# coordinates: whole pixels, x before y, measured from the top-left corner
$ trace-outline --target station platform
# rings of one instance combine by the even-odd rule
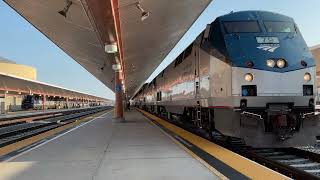
[[[108,179],[121,180],[125,179],[136,180],[150,179],[154,180],[159,179],[199,179],[223,179],[223,177],[207,168],[173,141],[170,137],[157,126],[152,123],[135,109],[125,113],[126,122],[122,123],[117,121],[112,118],[114,112],[110,111],[89,121],[83,123],[55,137],[48,139],[40,144],[26,150],[21,150],[21,153],[5,161],[0,162],[1,180],[32,180],[36,179],[47,180],[59,179],[80,180],[87,180],[92,179],[97,180]]]

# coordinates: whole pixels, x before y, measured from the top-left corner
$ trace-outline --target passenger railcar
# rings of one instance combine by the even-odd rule
[[[161,73],[150,84],[145,84],[133,98],[134,104],[153,113],[177,119],[182,123],[188,123],[196,128],[204,130],[210,134],[214,129],[227,136],[241,138],[249,145],[259,147],[292,146],[314,144],[319,131],[319,121],[314,112],[315,97],[317,93],[315,61],[297,26],[292,18],[276,13],[261,11],[244,11],[229,14],[219,17],[202,32],[192,44],[188,47]]]

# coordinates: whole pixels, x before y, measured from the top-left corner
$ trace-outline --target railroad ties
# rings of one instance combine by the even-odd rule
[[[251,150],[259,156],[266,158],[266,161],[270,161],[271,163],[278,164],[278,163],[283,165],[283,169],[286,169],[287,173],[292,174],[292,175],[295,173],[299,174],[299,179],[302,178],[320,178],[320,155],[309,151],[301,150],[303,149],[291,148],[259,148]],[[294,171],[292,172],[289,171]]]
[[[61,114],[57,116],[46,117],[44,118],[36,119],[30,122],[24,121],[8,124],[0,125],[0,148],[16,142],[25,139],[42,133],[48,131],[65,125],[73,122],[80,118],[109,109],[111,107],[99,107],[97,108],[88,108],[86,109],[65,111]]]

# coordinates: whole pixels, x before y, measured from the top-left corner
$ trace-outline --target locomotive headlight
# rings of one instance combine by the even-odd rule
[[[284,68],[286,64],[286,61],[284,59],[281,59],[277,60],[277,67],[280,68]]]
[[[269,67],[273,68],[275,65],[275,61],[271,59],[268,59],[266,62],[268,67]]]
[[[305,73],[304,76],[304,80],[306,81],[310,81],[311,79],[311,74],[309,73]]]
[[[246,75],[245,73],[244,79],[248,82],[254,81],[252,80],[254,79],[253,74],[249,73],[248,73]]]

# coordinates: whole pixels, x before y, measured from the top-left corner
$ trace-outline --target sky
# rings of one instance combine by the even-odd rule
[[[38,74],[38,80],[44,82],[107,98],[114,99],[114,93],[72,59],[14,11],[1,0],[0,1],[0,56],[14,61],[18,63],[32,66],[37,68]],[[214,0],[206,9],[174,48],[159,66],[155,72],[151,75],[147,82],[151,80],[169,64],[190,44],[203,29],[217,17],[234,11],[251,10],[264,10],[276,12],[287,15],[295,19],[308,45],[312,46],[320,44],[320,13],[319,9],[320,5],[320,0],[309,0],[305,1],[295,0]],[[148,20],[152,20],[152,13],[151,15]]]

